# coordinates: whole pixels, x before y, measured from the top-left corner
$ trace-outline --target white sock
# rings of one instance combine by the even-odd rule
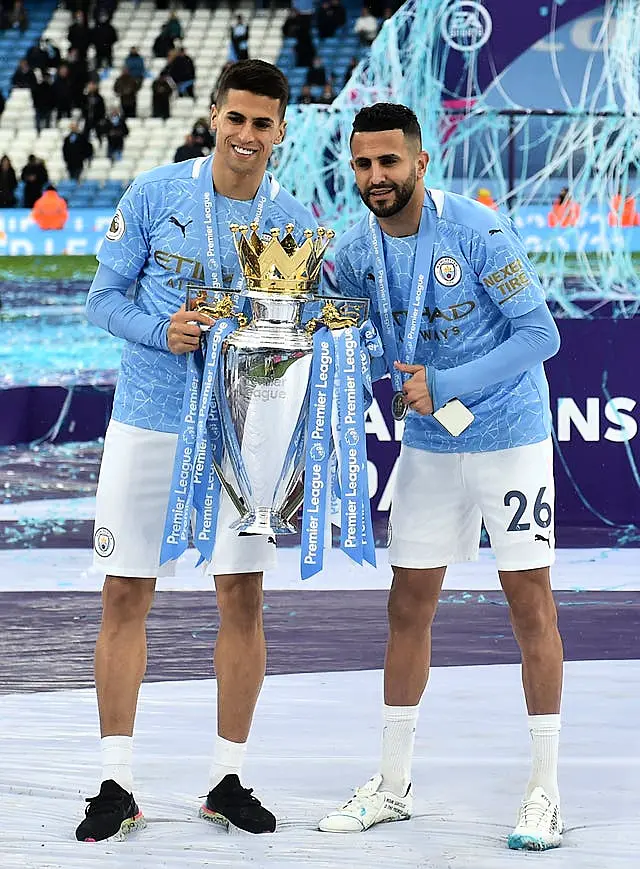
[[[544,715],[528,715],[528,724],[532,740],[532,770],[526,793],[527,798],[536,787],[542,787],[550,798],[559,803],[559,792],[557,776],[559,743],[559,738],[561,726],[560,719],[560,714],[546,714]]]
[[[238,743],[226,740],[218,735],[215,741],[213,762],[210,769],[209,786],[209,790],[213,789],[226,775],[235,773],[240,779],[243,761],[246,753],[247,743]]]
[[[129,793],[133,792],[132,758],[133,737],[118,735],[103,737],[101,741],[102,771],[102,781],[112,779]]]
[[[381,772],[383,781],[380,788],[399,796],[405,796],[411,781],[411,770],[419,706],[388,706],[384,704],[383,709],[383,728]]]

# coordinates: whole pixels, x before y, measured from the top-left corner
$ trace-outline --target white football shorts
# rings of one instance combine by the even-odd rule
[[[175,562],[169,562],[160,567],[160,552],[171,483],[178,435],[143,429],[111,420],[106,433],[97,491],[94,533],[94,566],[107,575],[125,577],[153,577],[172,576],[175,572]],[[207,574],[228,574],[265,571],[276,565],[276,545],[266,536],[240,536],[228,527],[239,515],[223,490],[221,497],[213,558],[206,569]]]
[[[499,570],[516,571],[550,566],[555,560],[553,450],[552,442],[549,438],[542,442],[498,451],[473,453],[438,453],[402,446],[397,464],[390,516],[389,560],[393,566],[420,569],[438,567],[477,559],[483,519]]]

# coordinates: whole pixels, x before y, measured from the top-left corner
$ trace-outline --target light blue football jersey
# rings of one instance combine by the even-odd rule
[[[471,199],[430,189],[426,197],[424,218],[435,222],[435,242],[414,362],[438,369],[450,369],[486,355],[512,335],[511,321],[546,303],[543,290],[512,220]],[[497,450],[538,442],[549,436],[551,424],[548,387],[542,363],[515,377],[506,372],[503,381],[467,394],[461,393],[457,397],[474,413],[475,421],[459,437],[453,437],[432,417],[408,412],[403,442],[409,446],[437,452],[477,452]],[[337,241],[335,277],[339,293],[351,296],[365,296],[372,299],[372,319],[380,330],[374,255],[368,214]],[[384,255],[398,349],[403,362],[402,347],[418,236],[399,238],[383,235]]]
[[[135,281],[134,302],[145,313],[169,317],[185,303],[187,282],[203,282],[204,277],[201,226],[204,218],[202,197],[199,193],[200,172],[211,172],[212,157],[208,157],[159,167],[139,175],[123,195],[113,221],[97,256],[99,261],[122,276]],[[178,432],[186,374],[186,357],[128,341],[124,346],[116,389],[112,417],[122,423],[163,432]],[[223,282],[225,286],[234,286],[239,273],[239,265],[229,224],[247,225],[253,203],[215,196],[216,214]],[[272,178],[269,197],[264,209],[261,226],[263,232],[278,227],[283,235],[286,224],[293,223],[296,240],[302,243],[304,229],[317,227],[316,219]]]

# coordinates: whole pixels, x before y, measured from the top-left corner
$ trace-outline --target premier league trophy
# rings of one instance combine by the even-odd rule
[[[202,285],[188,287],[187,309],[204,312],[214,320],[204,339],[202,363],[190,365],[183,409],[184,421],[178,448],[163,548],[164,557],[173,558],[188,544],[188,514],[192,503],[196,514],[194,541],[205,560],[213,550],[221,484],[239,514],[230,527],[242,534],[280,535],[297,531],[293,519],[302,505],[302,576],[309,576],[321,569],[326,511],[332,496],[331,466],[337,469],[343,519],[341,546],[356,561],[374,559],[368,496],[363,406],[370,395],[368,344],[361,348],[360,330],[368,315],[368,300],[317,296],[323,257],[334,233],[323,229],[306,230],[299,246],[293,235],[293,225],[286,225],[283,238],[275,228],[266,236],[258,236],[258,225],[231,226],[246,288],[240,293]],[[247,297],[250,303],[250,320],[241,312]]]

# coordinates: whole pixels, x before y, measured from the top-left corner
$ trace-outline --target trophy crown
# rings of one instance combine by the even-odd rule
[[[299,246],[293,234],[295,224],[289,223],[284,227],[284,236],[280,238],[281,229],[273,227],[269,232],[267,241],[257,235],[258,224],[252,223],[250,227],[231,224],[230,228],[233,234],[235,246],[245,279],[249,290],[294,295],[306,294],[316,288],[319,282],[323,257],[330,241],[335,235],[334,231],[320,227],[315,232],[311,229],[303,230],[304,240]]]

